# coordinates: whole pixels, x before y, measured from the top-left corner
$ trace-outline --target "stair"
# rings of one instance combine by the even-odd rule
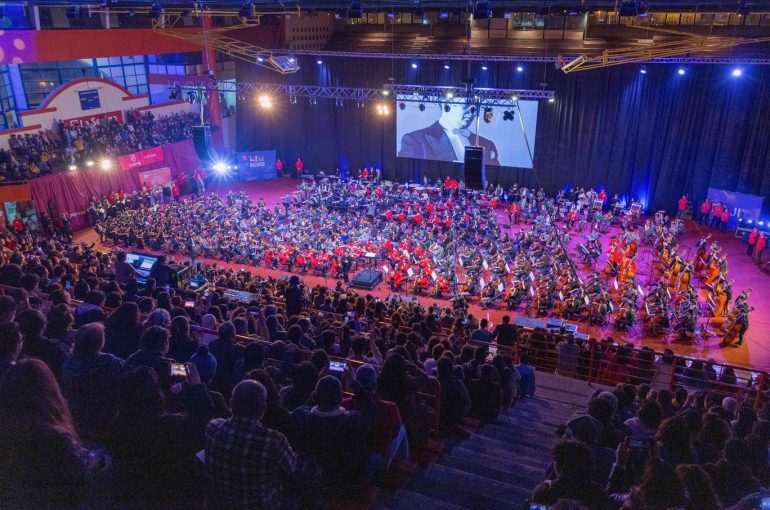
[[[566,423],[575,411],[584,410],[590,397],[597,388],[606,389],[600,386],[590,386],[584,382],[555,375],[537,372],[537,398],[520,400],[515,407],[500,416],[497,422],[481,426],[466,438],[445,438],[442,454],[423,471],[418,473],[406,486],[389,493],[381,490],[373,503],[373,508],[383,510],[522,510],[534,487],[544,479],[546,469],[551,459],[550,451],[556,436],[556,428]]]

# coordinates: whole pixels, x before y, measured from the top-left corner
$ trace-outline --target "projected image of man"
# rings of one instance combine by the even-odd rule
[[[485,149],[486,164],[499,165],[497,148],[493,141],[473,133],[469,129],[478,116],[478,108],[471,104],[450,104],[448,110],[443,106],[440,118],[428,127],[407,133],[402,136],[398,157],[404,157],[448,161],[464,161],[464,150],[466,146],[479,146]]]

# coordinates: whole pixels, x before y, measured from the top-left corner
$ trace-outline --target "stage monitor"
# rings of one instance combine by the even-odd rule
[[[137,271],[141,275],[148,278],[152,267],[157,260],[157,257],[155,257],[139,253],[126,253],[126,262],[132,265]]]
[[[479,146],[485,148],[485,164],[521,168],[533,168],[519,117],[521,111],[530,149],[534,155],[538,105],[537,101],[519,101],[520,108],[494,106],[477,108],[471,105],[405,101],[405,96],[396,96],[397,155],[401,157],[445,161],[464,162],[464,146]]]

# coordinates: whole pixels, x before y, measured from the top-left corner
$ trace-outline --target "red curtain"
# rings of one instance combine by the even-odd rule
[[[200,162],[195,152],[192,140],[188,139],[163,146],[164,161],[126,171],[121,171],[117,165],[107,172],[98,167],[84,168],[74,171],[65,171],[52,175],[30,180],[29,182],[35,207],[38,212],[49,212],[49,201],[55,200],[59,213],[76,214],[71,220],[74,231],[88,227],[88,219],[85,213],[90,196],[98,198],[111,192],[121,190],[128,192],[140,189],[139,173],[152,169],[169,166],[173,180],[182,175],[192,174],[194,170],[200,166]]]

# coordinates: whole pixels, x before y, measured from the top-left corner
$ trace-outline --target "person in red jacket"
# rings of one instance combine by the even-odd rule
[[[755,249],[755,260],[757,264],[762,264],[762,256],[765,249],[767,240],[764,231],[758,237]]]
[[[707,225],[709,222],[709,218],[711,213],[712,205],[711,201],[707,197],[700,207],[701,218],[700,219],[702,224]]]
[[[283,170],[284,166],[282,161],[281,159],[277,159],[275,163],[275,167],[277,176],[279,178],[283,176]]]
[[[176,183],[173,183],[171,189],[172,197],[174,201],[179,202],[180,192],[180,190]]]
[[[730,213],[729,208],[725,206],[722,210],[721,215],[721,231],[726,231],[730,217]]]
[[[748,242],[747,255],[752,256],[758,239],[759,233],[757,228],[754,228],[750,233],[748,237]]]
[[[685,195],[679,199],[678,204],[678,209],[677,216],[679,219],[683,219],[687,209],[688,203],[689,202],[688,197]]]
[[[13,228],[15,232],[19,237],[23,234],[24,230],[24,224],[22,219],[21,216],[17,215],[13,221],[12,224]]]
[[[721,216],[723,211],[723,207],[720,203],[716,203],[713,207],[713,211],[712,218],[710,224],[711,227],[718,227],[721,221]]]
[[[304,164],[300,158],[297,158],[297,160],[295,163],[295,169],[296,173],[295,177],[298,178],[301,176],[304,168]]]
[[[519,224],[521,215],[521,208],[516,202],[512,202],[509,208],[509,220],[513,224]]]

